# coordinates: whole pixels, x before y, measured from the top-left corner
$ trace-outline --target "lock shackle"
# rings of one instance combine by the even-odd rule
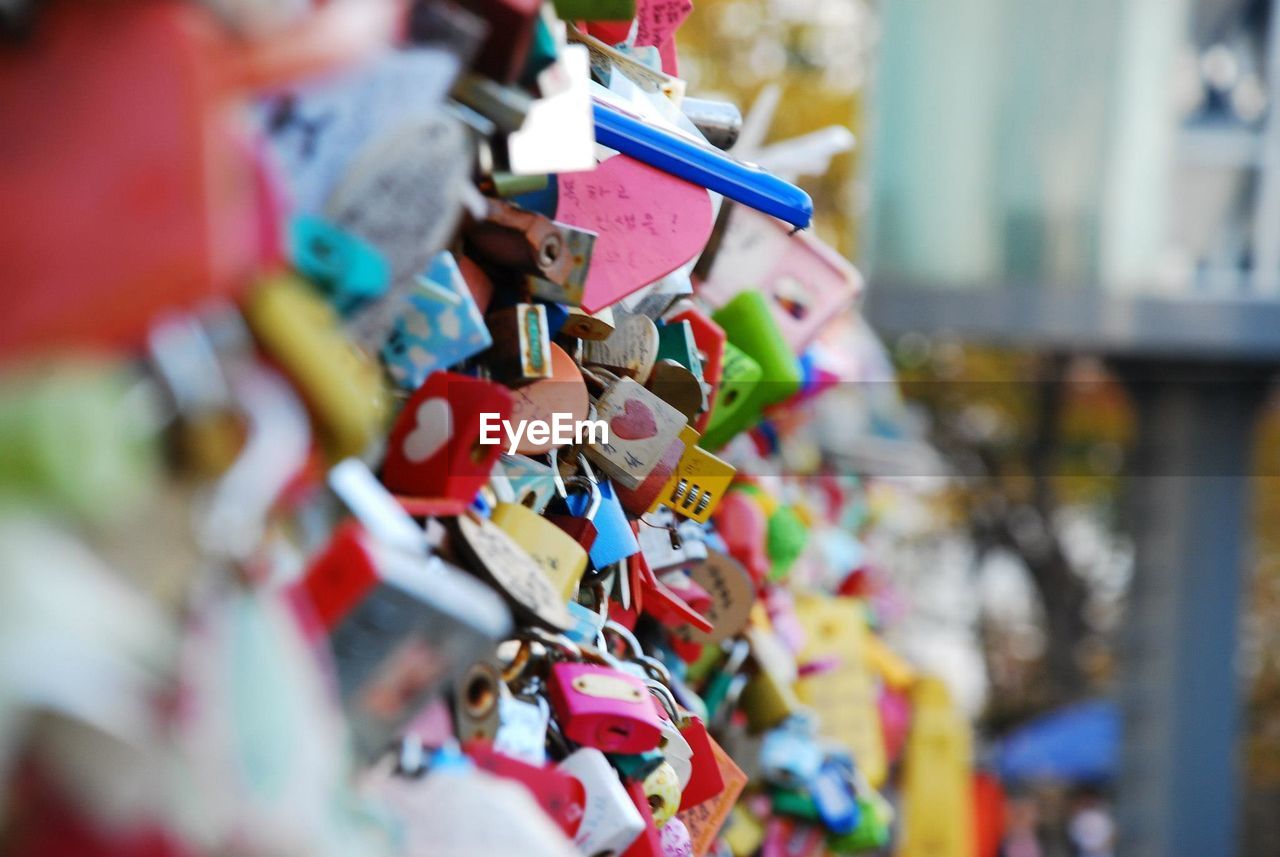
[[[644,667],[647,674],[654,680],[659,682],[669,690],[672,681],[670,673],[667,667],[660,660],[653,656],[645,654],[641,654],[632,660]]]
[[[651,694],[659,700],[668,714],[672,724],[678,726],[683,719],[673,693],[668,687],[653,679],[646,679],[645,684]]]
[[[531,645],[535,643],[539,644],[545,649],[547,658],[563,660],[577,661],[582,659],[582,651],[580,647],[562,635],[550,632],[536,626],[529,626],[519,630],[515,638]]]
[[[552,447],[547,453],[553,481],[557,494],[561,497],[567,497],[567,488],[559,470],[558,451],[558,447]]]
[[[632,632],[614,620],[610,619],[605,622],[599,633],[602,643],[599,647],[608,652],[608,637],[610,633],[625,643],[629,651],[631,660],[636,660],[645,654],[637,639]]]
[[[508,685],[521,677],[528,668],[531,662],[532,648],[530,641],[521,639],[517,650],[511,662],[500,670],[501,680]]]
[[[561,498],[568,500],[568,486],[585,487],[590,497],[588,508],[582,517],[589,521],[594,519],[602,503],[603,496],[596,481],[592,478],[582,474],[576,474],[562,481],[557,480],[557,490],[563,489],[563,493],[560,494]]]

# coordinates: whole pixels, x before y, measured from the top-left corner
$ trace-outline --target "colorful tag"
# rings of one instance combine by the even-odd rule
[[[724,789],[720,794],[677,814],[686,827],[691,837],[694,857],[705,857],[747,782],[747,776],[713,739],[709,739],[714,757],[724,782]]]

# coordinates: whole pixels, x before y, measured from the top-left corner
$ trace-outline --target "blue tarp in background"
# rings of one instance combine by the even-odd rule
[[[1069,706],[1036,718],[1013,732],[996,746],[996,765],[1002,780],[1011,783],[1050,779],[1076,783],[1101,783],[1111,780],[1116,772],[1120,743],[1120,718],[1116,703],[1106,700],[1097,700]]]

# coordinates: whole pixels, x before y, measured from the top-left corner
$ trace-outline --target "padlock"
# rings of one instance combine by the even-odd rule
[[[799,390],[802,376],[798,361],[770,311],[765,297],[757,291],[743,291],[713,313],[713,319],[724,329],[729,341],[741,349],[759,365],[762,371],[762,381],[755,391],[755,398],[760,408],[787,399]]]
[[[673,443],[678,441],[680,432],[688,424],[684,416],[633,380],[601,373],[607,385],[596,401],[597,418],[607,422],[609,429],[609,442],[587,445],[586,453],[619,487],[635,490],[649,476],[668,453]]]
[[[259,342],[294,380],[312,410],[329,454],[336,459],[361,454],[380,430],[389,404],[377,365],[347,338],[333,309],[296,277],[282,275],[259,284],[248,294],[244,315]]]
[[[638,531],[639,546],[652,570],[659,573],[666,569],[698,562],[707,557],[707,546],[704,529],[696,522],[688,520],[677,520],[672,512],[665,507],[661,506],[644,515]]]
[[[716,524],[730,556],[740,562],[756,584],[762,584],[767,578],[772,563],[765,550],[768,527],[768,518],[761,504],[752,493],[735,489],[729,492],[717,509]]]
[[[714,408],[722,379],[726,338],[724,330],[701,309],[688,302],[680,302],[668,317],[668,322],[687,322],[697,347],[706,398],[706,410],[694,421],[694,427],[701,433],[705,433]]]
[[[518,386],[542,379],[552,378],[553,373],[550,331],[545,307],[540,304],[520,303],[488,313],[487,321],[494,345],[483,355],[494,377],[512,386]]]
[[[574,838],[575,844],[584,855],[621,854],[640,836],[645,827],[645,823],[607,759],[598,749],[582,746],[557,764],[558,769],[575,777],[583,784],[585,791],[584,815]]]
[[[619,502],[628,513],[640,518],[659,505],[664,491],[668,487],[685,452],[685,443],[678,435],[667,447],[649,473],[636,488],[628,488],[620,484],[616,490]]]
[[[885,847],[890,841],[894,814],[893,808],[886,799],[874,790],[860,790],[857,798],[858,812],[858,820],[854,830],[843,835],[828,837],[827,846],[835,854],[858,854]]]
[[[584,663],[559,662],[552,665],[548,683],[548,696],[565,735],[577,743],[611,753],[637,753],[656,748],[661,738],[660,720],[653,701],[643,681],[629,674],[610,667]]]
[[[677,813],[680,804],[681,792],[678,777],[675,771],[669,763],[664,761],[643,779],[643,785],[646,797],[649,803],[655,825],[660,829]]]
[[[736,475],[734,467],[698,445],[700,435],[690,426],[686,425],[679,436],[685,447],[676,468],[649,511],[653,511],[659,505],[664,505],[680,515],[704,524],[715,511]]]
[[[521,618],[547,628],[562,631],[572,626],[573,621],[559,592],[548,579],[541,566],[497,525],[468,511],[451,520],[452,530],[451,544],[468,561],[468,566],[496,589]]]
[[[756,593],[755,585],[741,564],[731,556],[712,550],[707,550],[705,559],[688,565],[689,578],[711,596],[711,603],[702,613],[712,625],[712,631],[703,632],[691,627],[675,629],[674,634],[681,639],[704,645],[716,644],[739,633],[747,624]]]
[[[594,170],[558,173],[556,221],[597,232],[595,248],[581,307],[589,313],[610,306],[678,269],[701,252],[713,226],[713,208],[708,191],[622,153],[605,158]],[[596,99],[593,108],[598,134],[604,106]]]
[[[794,657],[777,636],[772,631],[759,627],[749,627],[745,633],[751,645],[751,656],[758,669],[744,688],[739,704],[747,716],[749,728],[754,732],[764,732],[801,710],[801,704],[795,693],[794,685],[798,675]]]
[[[581,340],[596,341],[607,340],[616,330],[615,318],[611,308],[606,307],[594,313],[588,313],[577,307],[570,307],[568,319],[561,329],[561,333]]]
[[[554,503],[546,515],[547,519],[571,537],[588,552],[592,550],[599,534],[595,521],[602,502],[602,495],[594,477],[586,464],[585,457],[579,456],[582,472],[563,480],[564,492]],[[582,493],[571,494],[567,491],[570,486],[585,489]]]
[[[487,661],[478,661],[459,678],[454,690],[454,712],[455,732],[460,741],[483,739],[492,742],[494,749],[512,757],[540,767],[546,764],[546,745],[550,711],[546,699],[535,695],[520,697],[513,694],[504,678],[503,671]]]
[[[673,360],[660,359],[655,362],[646,385],[649,390],[677,409],[689,420],[694,420],[705,411],[707,399],[706,391],[702,383],[689,369]]]
[[[409,398],[390,431],[381,475],[384,483],[393,492],[410,497],[447,500],[469,504],[488,479],[502,446],[481,444],[482,420],[500,421],[511,418],[512,402],[510,393],[501,385],[453,373],[436,372]]]
[[[416,556],[373,540],[360,525],[351,522],[340,527],[327,547],[312,561],[299,585],[316,611],[328,635],[335,662],[338,685],[360,753],[375,756],[451,674],[477,659],[509,626],[509,616],[488,589],[434,557]]]
[[[766,779],[771,783],[784,788],[804,788],[817,777],[823,762],[823,753],[816,740],[815,725],[810,717],[795,716],[788,719],[765,733],[761,747],[760,765]]]
[[[553,424],[563,419],[573,425],[583,425],[588,416],[590,406],[588,390],[582,373],[572,357],[560,346],[552,343],[550,347],[551,376],[511,390],[514,404],[510,422],[517,425],[539,423]],[[534,438],[532,432],[524,431],[518,440],[516,452],[526,455],[538,455],[551,452],[557,445],[554,432]]]
[[[679,729],[679,722],[683,720],[683,716],[674,707],[667,710],[676,717],[662,720],[662,737],[658,747],[664,759],[672,768],[676,776],[678,785],[682,792],[691,779],[693,750]],[[654,686],[650,683],[651,693]],[[674,698],[670,702],[674,706]]]
[[[662,826],[660,839],[663,857],[693,857],[694,853],[691,835],[683,821],[673,817]]]
[[[490,332],[454,257],[449,252],[440,252],[432,261],[425,274],[418,278],[415,290],[408,294],[381,351],[389,375],[405,390],[417,390],[431,372],[446,369],[488,349],[493,342]]]
[[[510,455],[505,453],[499,456],[497,472],[494,477],[495,482],[500,478],[505,480],[506,486],[503,491],[509,490],[509,494],[499,496],[500,501],[521,504],[540,515],[557,495],[556,477],[551,466],[524,455]]]
[[[709,734],[704,719],[689,714],[681,728],[681,733],[691,750],[691,763],[690,776],[682,792],[680,811],[686,811],[691,807],[709,800],[721,792],[724,787],[724,781],[715,759],[714,741]]]
[[[555,0],[554,5],[557,16],[566,21],[624,21],[629,23],[636,15],[636,0]]]
[[[703,367],[692,323],[686,319],[673,319],[658,326],[658,338],[659,342],[657,358],[672,360],[689,370],[699,381],[703,381]]]
[[[545,216],[504,201],[486,198],[487,207],[483,219],[470,219],[465,223],[463,232],[468,250],[478,261],[514,269],[536,276],[560,288],[562,296],[579,299],[567,301],[575,306],[580,302],[581,290],[588,272],[592,250],[596,237],[593,232],[553,221]]]
[[[719,250],[709,273],[698,289],[698,297],[714,308],[722,307],[746,289],[759,293],[767,304],[781,333],[794,353],[799,354],[811,345],[820,330],[840,312],[851,305],[862,288],[861,276],[848,262],[819,239],[804,232],[796,233],[776,219],[744,206],[735,206],[729,213]]]
[[[529,791],[549,817],[571,838],[575,835],[582,821],[586,798],[584,785],[572,775],[553,766],[531,764],[498,751],[489,741],[474,740],[463,743],[463,749],[476,767],[491,774],[519,783]]]
[[[547,518],[522,505],[513,503],[499,503],[494,507],[491,517],[492,522],[500,528],[535,561],[562,600],[566,603],[572,598],[587,567],[588,553],[575,538]]]
[[[789,816],[811,822],[819,822],[820,818],[814,797],[807,789],[800,787],[774,786],[769,787],[770,804],[773,811],[778,814]]]
[[[628,849],[623,853],[622,857],[662,857],[660,829],[655,823],[649,801],[642,782],[635,780],[624,780],[624,786],[633,804],[639,813],[644,824],[644,829]]]
[[[293,265],[298,272],[324,291],[339,312],[346,313],[366,301],[381,297],[390,286],[391,274],[388,264],[376,248],[362,239],[317,216],[303,214],[292,218],[289,227],[289,255]]]
[[[724,344],[721,378],[713,398],[710,414],[700,441],[708,449],[718,449],[739,433],[757,421],[762,411],[755,392],[756,387],[763,382],[763,371],[758,363],[745,352],[727,340]]]
[[[834,760],[828,760],[822,764],[819,770],[808,782],[807,787],[812,796],[820,820],[829,831],[837,836],[853,832],[859,824],[861,811],[853,784],[852,771]]]
[[[646,383],[658,357],[659,347],[659,331],[652,320],[642,315],[629,315],[618,318],[614,332],[607,339],[600,341],[586,341],[583,346],[582,363],[588,366],[605,368],[617,375],[632,378],[642,385]]]
[[[607,568],[636,554],[641,549],[637,537],[617,496],[611,479],[599,480],[598,488],[601,500],[593,520],[597,531],[596,539],[590,551],[590,561],[597,570]]]

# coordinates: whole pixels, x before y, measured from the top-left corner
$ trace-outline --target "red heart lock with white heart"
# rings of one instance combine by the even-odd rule
[[[482,419],[491,425],[510,419],[513,406],[511,394],[503,385],[449,372],[432,373],[410,398],[397,418],[388,438],[388,445],[381,478],[390,491],[409,499],[454,501],[462,505],[469,504],[488,479],[502,449],[501,443],[482,443]]]

